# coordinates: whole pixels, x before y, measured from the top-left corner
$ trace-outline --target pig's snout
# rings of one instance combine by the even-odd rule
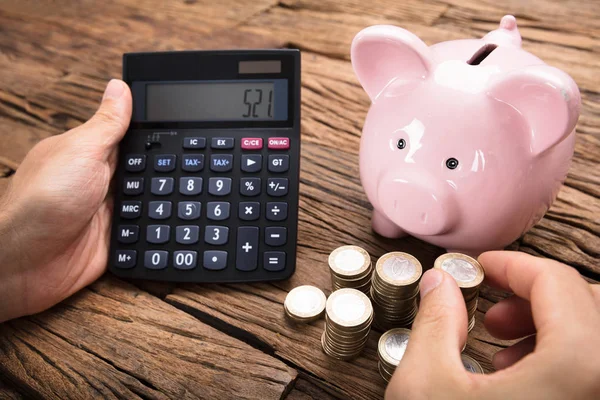
[[[415,235],[438,235],[449,231],[456,223],[458,209],[455,201],[451,195],[450,188],[420,174],[419,177],[409,177],[388,176],[381,181],[378,188],[378,198],[384,214],[397,225],[404,230]]]

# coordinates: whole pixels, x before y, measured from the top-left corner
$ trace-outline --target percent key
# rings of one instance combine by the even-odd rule
[[[242,178],[240,181],[240,191],[241,195],[246,196],[255,196],[259,194],[261,185],[261,178],[252,177],[250,178]]]

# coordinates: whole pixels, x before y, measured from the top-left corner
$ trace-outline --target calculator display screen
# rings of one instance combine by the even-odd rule
[[[260,121],[275,120],[287,120],[287,79],[276,79],[271,81],[259,80],[163,82],[145,82],[145,121],[234,121],[253,120]]]

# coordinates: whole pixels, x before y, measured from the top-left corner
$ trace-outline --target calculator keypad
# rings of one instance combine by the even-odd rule
[[[258,154],[242,154],[241,170],[245,172],[253,173],[260,172],[262,168],[262,155]]]
[[[189,225],[185,226],[176,226],[176,242],[180,244],[189,245],[198,243],[199,239],[199,234],[200,230],[199,226]]]
[[[125,162],[125,170],[129,172],[140,172],[145,170],[146,166],[146,155],[131,154],[126,157]]]
[[[170,218],[171,214],[172,204],[170,201],[149,201],[149,207],[148,214],[151,219],[157,220],[161,220]]]
[[[123,191],[125,195],[133,196],[142,194],[144,189],[144,178],[125,178],[124,183],[124,189]]]
[[[261,191],[261,178],[252,177],[240,178],[240,194],[244,196],[251,197],[259,195]]]
[[[219,221],[228,219],[230,215],[230,203],[226,202],[208,202],[207,205],[207,219],[212,220]]]
[[[118,241],[125,244],[138,242],[139,232],[139,227],[135,225],[120,225],[118,228]]]
[[[141,214],[142,205],[141,201],[123,201],[121,204],[121,208],[120,217],[127,219],[133,219],[138,218]]]
[[[160,244],[167,243],[170,238],[170,225],[148,225],[147,228],[146,239],[148,243],[156,244]]]
[[[203,180],[202,177],[181,177],[179,184],[179,190],[180,194],[188,196],[193,196],[202,193]]]
[[[251,221],[258,220],[260,216],[260,202],[239,202],[239,208],[238,217],[242,220],[247,221]]]
[[[168,257],[168,251],[160,251],[154,250],[156,251],[146,251],[144,257],[144,266],[149,269],[163,269],[167,267]]]
[[[203,170],[204,166],[204,154],[185,154],[182,158],[182,162],[181,167],[183,171],[190,172],[198,172]]]
[[[183,202],[178,202],[178,215],[179,219],[186,220],[195,220],[200,218],[201,208],[201,203],[193,201],[187,201]]]
[[[225,196],[231,194],[231,185],[232,181],[231,178],[218,178],[214,177],[209,179],[209,194],[216,196]]]
[[[290,240],[289,209],[290,177],[297,186],[297,164],[293,170],[289,152],[291,139],[282,136],[264,137],[232,137],[224,135],[207,136],[199,135],[202,131],[197,130],[177,136],[167,136],[157,149],[136,148],[137,152],[123,153],[124,167],[119,179],[117,202],[120,208],[115,216],[112,267],[124,270],[141,269],[137,277],[160,279],[159,271],[172,271],[181,274],[197,274],[191,281],[205,281],[203,273],[220,274],[206,281],[219,281],[268,280],[269,273],[276,277],[295,259],[295,241],[296,219],[292,218],[294,234]],[[169,280],[186,280],[170,276]],[[263,274],[258,278],[252,278],[253,274]],[[292,204],[297,208],[297,197]],[[292,192],[297,196],[297,188]]]
[[[176,169],[176,155],[156,155],[154,161],[155,159],[154,166],[154,170],[158,172],[170,172]]]
[[[153,177],[151,181],[151,193],[155,195],[164,196],[169,195],[173,193],[174,185],[174,178],[170,177]]]

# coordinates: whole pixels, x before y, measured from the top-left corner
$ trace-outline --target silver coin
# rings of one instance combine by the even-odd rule
[[[416,267],[410,260],[396,256],[394,256],[386,260],[383,265],[383,272],[389,277],[394,280],[402,280],[402,281],[410,279],[415,273]]]
[[[355,289],[350,289],[346,288],[335,291],[329,297],[326,305],[327,315],[335,324],[343,326],[357,326],[366,322],[371,318],[373,311],[371,303],[367,296],[362,292]]]
[[[337,316],[344,321],[352,321],[358,319],[366,311],[366,307],[362,301],[354,296],[349,294],[345,294],[338,297],[333,303],[333,307]]]
[[[389,365],[396,366],[403,357],[407,347],[411,332],[409,329],[399,328],[394,328],[384,333],[380,338],[378,345],[378,350],[380,358]]]
[[[465,260],[459,259],[447,259],[443,261],[441,268],[448,273],[453,276],[455,280],[466,283],[471,282],[477,278],[478,272],[477,268],[473,265]]]
[[[341,251],[336,255],[334,261],[337,267],[345,271],[351,272],[360,270],[367,261],[364,256],[361,252],[353,248],[349,248]]]
[[[405,334],[400,334],[398,335],[393,335],[387,338],[385,342],[385,349],[388,354],[393,358],[399,361],[401,360],[405,352],[408,342],[409,336]]]
[[[323,292],[319,289],[313,286],[308,285],[304,285],[295,288],[290,291],[286,297],[284,304],[287,311],[295,317],[305,319],[315,318],[321,315],[325,308],[326,302],[326,298]]]
[[[480,374],[484,374],[483,368],[481,366],[476,360],[471,357],[466,355],[467,354],[462,354],[461,357],[462,362],[465,368],[468,372]]]

